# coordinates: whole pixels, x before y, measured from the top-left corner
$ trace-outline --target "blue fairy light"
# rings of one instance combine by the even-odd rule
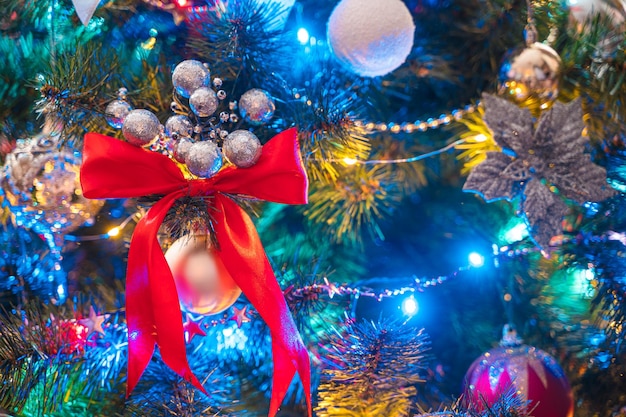
[[[415,296],[411,295],[403,300],[402,303],[401,307],[403,314],[410,317],[416,315],[419,310],[419,305],[417,301],[414,297]]]
[[[485,261],[485,260],[484,256],[479,253],[475,252],[473,252],[469,254],[468,259],[470,266],[474,267],[475,268],[479,268],[483,266]]]
[[[308,31],[304,28],[300,28],[297,32],[297,38],[300,43],[300,44],[305,45],[309,42],[310,36]]]

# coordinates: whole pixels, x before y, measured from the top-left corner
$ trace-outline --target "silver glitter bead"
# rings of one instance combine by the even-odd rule
[[[176,115],[169,118],[168,119],[165,124],[165,133],[170,137],[175,138],[184,137],[188,137],[192,135],[193,129],[193,125],[189,118],[185,116],[181,115]]]
[[[199,117],[210,117],[217,109],[219,102],[215,92],[211,88],[203,87],[194,91],[189,100],[190,106],[193,112]]]
[[[203,141],[201,142],[197,142],[191,145],[185,158],[185,162],[190,172],[196,176],[206,178],[212,176],[218,172],[222,165],[222,155],[220,150],[214,142],[210,141]]]
[[[217,92],[217,96],[219,100],[224,100],[227,96],[226,92],[224,90],[220,90]]]
[[[199,88],[209,86],[210,84],[210,72],[201,62],[194,60],[185,60],[178,64],[173,71],[172,76],[172,82],[177,93],[182,97],[189,98],[193,92]]]
[[[216,77],[216,78],[213,79],[213,86],[216,88],[220,88],[222,86],[223,82],[221,78]]]
[[[225,122],[224,123],[228,122],[230,115],[226,112],[221,112],[220,114],[220,118],[221,122]]]
[[[250,132],[245,130],[236,130],[228,135],[224,140],[223,147],[224,156],[233,164],[240,168],[247,168],[254,165],[258,160],[261,155],[262,150],[262,146],[257,136]]]
[[[138,146],[142,146],[150,144],[160,133],[160,123],[157,117],[150,111],[143,109],[138,109],[136,110],[132,110],[126,117],[123,123],[122,132],[127,141],[132,144]]]
[[[194,144],[189,138],[183,137],[176,142],[174,147],[174,151],[173,155],[176,160],[181,163],[184,163],[187,156],[190,148]]]
[[[229,117],[230,122],[233,123],[237,123],[239,120],[238,116],[236,114],[232,113],[231,113]]]
[[[112,127],[116,129],[122,128],[124,121],[126,117],[133,109],[131,105],[127,102],[119,99],[113,101],[107,105],[105,109],[106,119],[107,123]]]
[[[241,97],[238,104],[242,117],[251,124],[258,125],[266,123],[272,118],[275,110],[275,105],[273,100],[269,93],[260,89],[251,89],[244,93]]]

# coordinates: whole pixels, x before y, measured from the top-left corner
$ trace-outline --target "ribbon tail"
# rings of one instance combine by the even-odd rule
[[[274,370],[271,401],[270,406],[269,417],[275,417],[285,396],[297,369],[302,383],[305,388],[305,396],[307,404],[308,415],[312,416],[312,407],[310,391],[307,387],[310,387],[310,371],[308,370],[310,366],[308,354],[305,349],[298,351],[297,357],[294,361],[277,340],[273,338],[272,346],[274,366]]]
[[[128,397],[134,389],[153,355],[156,342],[154,326],[152,299],[143,292],[149,287],[147,266],[142,260],[144,255],[137,251],[137,247],[131,243],[136,240],[133,234],[128,256],[128,264],[126,282],[126,317],[128,325],[128,349],[129,353],[126,396]],[[144,222],[146,218],[142,218],[137,227]]]
[[[159,347],[162,359],[172,370],[206,394],[207,392],[191,370],[187,359],[181,311],[174,280],[157,238],[157,234],[165,216],[175,200],[183,195],[182,191],[167,195],[156,203],[136,227],[131,243],[133,251],[129,253],[129,274],[127,285],[127,307],[129,302],[131,307],[128,318],[129,336],[129,376],[128,389],[130,393],[152,357],[155,342]]]
[[[288,352],[285,351],[274,337],[272,340],[272,348],[274,367],[272,390],[269,412],[269,417],[274,417],[277,413],[284,398],[285,397],[290,384],[296,372],[296,368]]]
[[[229,273],[269,327],[272,335],[274,371],[272,394],[269,417],[275,416],[296,371],[300,376],[304,389],[309,415],[311,415],[310,380],[310,364],[308,354],[288,308],[282,292],[277,282],[253,223],[247,214],[230,198],[218,193],[215,198],[216,217],[215,228],[217,239],[220,243],[220,251],[217,252]]]

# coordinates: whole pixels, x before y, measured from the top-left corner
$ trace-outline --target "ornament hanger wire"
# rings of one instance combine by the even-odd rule
[[[525,41],[527,46],[531,46],[533,44],[538,41],[538,30],[537,32],[534,16],[534,8],[532,4],[532,0],[526,0],[527,8],[527,23],[525,27],[524,34]]]

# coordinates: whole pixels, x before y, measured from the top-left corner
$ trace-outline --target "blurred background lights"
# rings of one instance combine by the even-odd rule
[[[508,244],[520,241],[527,237],[528,237],[528,228],[524,222],[520,222],[505,231],[503,235],[503,238]]]
[[[594,286],[591,284],[595,277],[594,271],[591,269],[574,269],[571,273],[572,278],[571,285],[571,289],[573,293],[579,295],[583,298],[589,299],[594,297]]]
[[[120,228],[118,227],[114,227],[108,231],[107,234],[108,237],[113,237],[118,236],[120,232]]]
[[[477,142],[484,142],[489,138],[484,134],[480,133],[473,137],[473,139]]]
[[[475,268],[478,268],[483,266],[485,261],[484,256],[479,253],[475,252],[473,252],[469,254],[468,259],[470,265]]]
[[[402,302],[401,308],[404,315],[409,316],[413,316],[418,313],[419,307],[419,306],[416,299],[412,295],[409,297],[405,298]]]
[[[310,37],[308,32],[307,29],[303,28],[300,28],[297,32],[297,38],[299,42],[303,45],[306,45],[309,41]]]

